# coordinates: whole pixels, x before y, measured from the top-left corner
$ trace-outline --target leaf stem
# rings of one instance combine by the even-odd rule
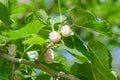
[[[32,43],[31,45],[30,45],[25,49],[24,50],[22,56],[21,54],[21,59],[23,59],[23,57],[26,51],[30,49],[33,45]]]
[[[32,44],[28,46],[23,52],[24,53],[28,50],[34,45]]]
[[[52,23],[51,28],[52,26],[52,31],[54,31],[54,27]]]
[[[58,5],[60,16],[60,23],[58,31],[60,31],[60,29],[62,25],[62,13],[61,9],[60,0],[58,0]]]

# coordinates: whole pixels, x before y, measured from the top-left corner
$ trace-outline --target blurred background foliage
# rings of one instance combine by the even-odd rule
[[[113,66],[113,70],[115,70],[116,71],[118,76],[120,77],[120,43],[120,0],[59,0],[61,1],[61,5],[62,13],[63,14],[67,15],[67,10],[71,9],[76,6],[81,8],[89,12],[95,16],[97,20],[105,20],[110,23],[110,24],[113,34],[111,38],[104,36],[96,32],[89,29],[75,27],[78,29],[76,29],[79,34],[83,40],[87,43],[87,41],[91,39],[92,38],[100,41],[110,50],[112,55],[113,55],[113,60],[112,64]],[[25,17],[34,11],[40,9],[42,9],[46,11],[48,15],[53,16],[59,15],[58,3],[57,0],[10,0],[10,3],[12,3],[12,5],[10,5],[12,15],[10,17],[15,20],[11,20],[16,22],[15,24],[14,22],[11,26],[12,29],[18,29],[24,26],[26,22],[24,21]],[[4,30],[5,29],[0,27],[0,31]],[[5,25],[1,23],[0,21],[0,25]],[[0,36],[1,39],[3,37],[1,36]],[[46,75],[42,75],[40,76],[44,76]]]

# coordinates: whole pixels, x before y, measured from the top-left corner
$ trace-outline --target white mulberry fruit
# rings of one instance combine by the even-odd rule
[[[48,49],[45,54],[44,57],[46,63],[48,64],[52,64],[54,60],[54,51],[52,49]]]
[[[61,36],[58,32],[54,31],[49,34],[49,38],[53,43],[57,43],[61,40]]]
[[[16,53],[17,46],[14,44],[9,44],[8,50],[9,54],[10,55],[14,57],[15,57]]]
[[[65,37],[69,37],[70,36],[72,31],[71,30],[69,26],[67,25],[66,25],[62,27],[61,30],[61,34]]]

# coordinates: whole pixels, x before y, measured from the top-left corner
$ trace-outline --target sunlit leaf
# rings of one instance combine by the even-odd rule
[[[91,56],[91,64],[92,72],[94,76],[94,79],[101,80],[117,80],[117,78],[113,75],[110,67],[110,62],[109,64],[110,60],[109,62],[110,58],[109,55],[110,55],[108,51],[103,44],[97,41],[93,40],[92,40],[90,41],[89,41],[88,45],[90,50]],[[100,77],[102,78],[99,78]]]
[[[83,80],[117,80],[116,76],[114,76],[111,69],[109,63],[110,65],[109,60],[110,60],[109,57],[110,59],[109,55],[110,55],[108,51],[104,46],[103,44],[95,40],[90,40],[88,44],[90,52],[90,57],[91,55],[90,62],[88,63],[82,63],[84,64],[75,63],[71,68],[71,72],[75,75],[79,77]]]
[[[28,24],[24,27],[18,30],[15,30],[8,33],[8,38],[11,40],[15,39],[24,38],[28,36],[36,35],[39,31],[40,29],[44,27],[44,24],[41,22],[37,20],[36,21],[32,21],[32,22]]]
[[[71,37],[69,37],[63,38],[65,49],[72,55],[76,58],[81,62],[83,63],[88,61],[87,57],[89,57],[89,55],[86,48],[83,43],[77,35],[77,34]]]
[[[76,7],[68,11],[69,14],[72,19],[74,25],[79,25],[80,26],[85,23],[91,21],[96,21],[96,18],[93,16],[95,15],[93,15],[89,12],[83,9]]]
[[[67,17],[63,15],[60,17],[61,16],[53,17],[50,21],[52,25],[54,25],[58,23],[60,23],[66,20],[67,18]],[[61,20],[61,18],[62,18],[62,19]]]
[[[37,44],[41,45],[45,43],[47,41],[41,37],[37,36],[30,38],[24,41],[23,40],[23,44]]]
[[[92,22],[87,22],[82,25],[83,26],[87,28],[89,28],[94,30],[100,33],[110,37],[112,36],[112,32],[110,26],[107,22],[103,21],[90,21]]]
[[[73,23],[73,25],[75,25],[79,27],[89,28],[98,32],[109,37],[113,36],[112,35],[111,27],[110,26],[107,22],[103,21],[98,21],[91,13],[87,11],[76,7],[76,8],[71,9],[73,10],[68,11],[72,19]]]
[[[44,23],[46,24],[49,17],[46,12],[42,9],[35,11],[25,18],[25,20],[27,23],[32,21],[35,20],[39,20]]]

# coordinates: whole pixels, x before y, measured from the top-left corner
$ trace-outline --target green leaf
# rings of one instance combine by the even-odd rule
[[[56,71],[60,72],[61,71],[67,73],[68,72],[65,67],[66,66],[60,63],[56,63],[48,64],[45,63],[43,64],[50,68]]]
[[[46,12],[44,10],[40,9],[40,10],[35,12],[35,16],[40,20],[45,23],[47,22],[48,16]]]
[[[32,21],[33,20],[40,20],[42,22],[46,24],[49,17],[45,11],[41,9],[39,10],[34,12],[25,18],[25,20],[27,23]]]
[[[87,62],[82,64],[76,63],[72,66],[70,71],[71,71],[72,74],[78,77],[82,80],[117,80],[116,75],[113,74],[111,70],[110,64],[111,64],[109,60],[110,60],[109,57],[110,59],[109,55],[110,55],[109,53],[102,43],[99,42],[94,40],[90,40],[88,44],[90,52],[91,59],[90,57],[90,62]]]
[[[89,55],[86,48],[83,43],[79,37],[79,35],[78,37],[76,33],[75,35],[71,37],[67,37],[63,38],[64,43],[63,44],[66,50],[72,55],[76,58],[81,62],[84,63],[84,62],[88,62]]]
[[[23,44],[37,44],[42,45],[47,41],[41,37],[37,36],[35,36],[33,37],[28,39],[24,41],[23,40]]]
[[[93,78],[91,66],[88,62],[82,64],[76,63],[74,63],[71,68],[70,71],[72,74],[78,77],[82,80],[95,80]]]
[[[49,35],[49,34],[51,31],[51,27],[47,27],[49,26],[45,27],[47,26],[44,27],[40,30],[38,34],[43,38],[46,39],[48,39]],[[43,34],[44,34],[44,35],[43,36]]]
[[[88,44],[91,56],[91,65],[92,73],[94,77],[94,80],[117,80],[117,79],[112,73],[109,62],[110,62],[109,59],[110,61],[109,57],[110,59],[109,55],[110,55],[108,51],[104,46],[103,44],[97,41],[93,40],[91,40],[91,42],[90,40]]]
[[[84,10],[76,7],[76,8],[71,9],[73,10],[68,11],[72,19],[74,25],[76,25],[80,27],[89,28],[96,31],[109,37],[113,36],[112,35],[111,27],[110,26],[107,22],[103,21],[97,21],[96,19],[91,13]]]
[[[0,80],[3,80],[8,78],[10,74],[11,73],[7,70],[9,69],[7,69],[0,67]]]
[[[7,41],[5,37],[1,35],[0,36],[0,47],[1,45],[1,44],[5,44]]]
[[[12,31],[8,33],[8,36],[9,40],[19,39],[20,38],[24,38],[29,36],[36,35],[39,31],[40,29],[44,27],[44,24],[41,22],[37,20],[36,21],[32,21],[32,22],[28,24],[24,27],[18,30]]]
[[[34,20],[36,20],[36,16],[33,20],[33,13],[29,14],[29,15],[25,17],[25,22],[28,23]]]
[[[112,32],[109,24],[105,21],[90,21],[92,22],[87,22],[82,25],[84,27],[92,29],[100,33],[110,37],[112,36]]]
[[[0,0],[0,20],[6,24],[6,25],[10,25],[12,22],[10,19],[10,12],[8,8],[9,8],[8,4],[9,6],[9,1],[7,0]]]
[[[60,18],[60,16],[58,16],[56,17],[51,19],[50,21],[52,25],[54,25],[58,23],[61,23]],[[66,16],[62,15],[61,18],[62,16],[62,22],[66,20],[67,19]]]
[[[59,63],[63,65],[64,65],[64,69],[67,71],[69,71],[70,67],[70,65],[66,57],[63,57],[65,56],[57,52],[54,53],[55,57],[54,61],[55,63]]]
[[[72,19],[74,25],[79,25],[80,26],[85,23],[91,21],[96,21],[96,18],[89,12],[77,7],[74,8],[68,11],[69,14]]]
[[[39,74],[35,80],[41,80],[39,79],[46,80],[51,80],[51,76],[47,74],[40,74],[40,76]]]

